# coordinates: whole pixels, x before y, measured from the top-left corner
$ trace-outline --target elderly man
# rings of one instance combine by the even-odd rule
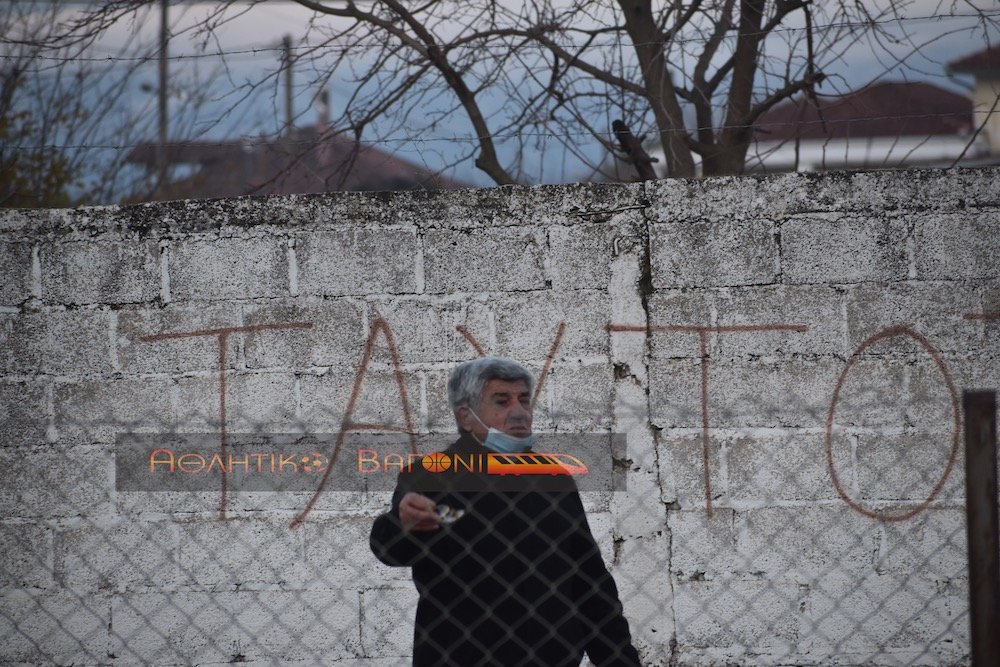
[[[370,541],[374,554],[389,566],[410,566],[419,597],[416,615],[413,664],[419,666],[499,666],[578,667],[585,653],[598,666],[637,666],[639,662],[613,579],[606,568],[587,522],[575,484],[565,475],[554,489],[550,477],[542,487],[537,476],[501,478],[461,467],[451,475],[414,469],[400,474],[390,511],[375,519]],[[533,443],[531,402],[533,378],[522,366],[505,358],[484,357],[459,365],[448,382],[448,396],[461,436],[443,453],[469,460],[493,452],[527,452]]]

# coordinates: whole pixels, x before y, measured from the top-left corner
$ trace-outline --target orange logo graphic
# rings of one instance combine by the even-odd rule
[[[450,468],[451,464],[451,460],[449,456],[441,452],[434,452],[424,456],[422,460],[422,464],[425,469],[431,472],[437,473],[442,472]]]

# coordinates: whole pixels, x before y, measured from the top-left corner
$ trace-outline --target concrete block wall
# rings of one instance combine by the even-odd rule
[[[88,664],[333,663],[362,667],[407,664],[415,593],[407,571],[381,566],[367,550],[369,521],[388,504],[388,491],[324,492],[298,527],[291,527],[313,493],[229,493],[221,518],[219,490],[190,493],[117,491],[114,441],[121,433],[336,432],[353,398],[352,420],[449,435],[454,427],[443,396],[448,371],[481,350],[522,360],[544,382],[535,413],[539,431],[625,433],[628,447],[615,461],[628,478],[625,492],[584,494],[591,524],[617,581],[640,653],[649,665],[964,664],[969,652],[962,457],[955,441],[954,393],[1000,385],[1000,170],[870,172],[449,192],[276,197],[0,214],[0,664]],[[225,379],[226,417],[220,416],[220,366]]]

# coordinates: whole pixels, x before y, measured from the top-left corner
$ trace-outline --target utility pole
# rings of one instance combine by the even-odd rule
[[[160,20],[159,80],[159,133],[156,153],[157,173],[156,190],[160,189],[166,184],[167,170],[168,94],[168,42],[169,38],[168,17],[168,0],[160,0],[161,15]]]
[[[285,72],[285,103],[286,113],[285,132],[290,133],[293,126],[293,70],[291,46],[291,35],[286,35],[283,39],[283,65]]]

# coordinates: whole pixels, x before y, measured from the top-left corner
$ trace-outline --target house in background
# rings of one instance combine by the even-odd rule
[[[291,129],[278,137],[253,140],[196,141],[171,143],[166,147],[166,160],[172,174],[182,173],[186,175],[168,180],[142,201],[196,198],[200,199],[253,195],[320,193],[351,190],[371,191],[456,189],[469,186],[331,130],[328,119],[328,105],[323,101],[317,123],[311,127]],[[157,149],[154,143],[136,146],[126,158],[127,162],[143,166],[151,175],[157,170]]]
[[[878,81],[857,90],[835,96],[817,95],[813,98],[803,94],[777,105],[757,119],[745,166],[747,173],[832,170],[866,168],[870,169],[1000,165],[1000,47],[995,47],[949,62],[947,69],[950,75],[972,75],[976,79],[967,96],[924,82]],[[654,166],[662,177],[664,166],[662,146],[649,146],[648,153],[659,160]]]
[[[877,82],[859,90],[837,97],[817,96],[818,104],[803,95],[778,105],[762,116],[755,125],[755,142],[748,153],[747,171],[819,171],[832,169],[972,166],[1000,165],[1000,47],[993,47],[948,63],[947,72],[951,75],[973,75],[975,81],[968,95],[963,95],[923,82]]]
[[[962,156],[969,158],[989,153],[986,141],[978,139],[969,147],[973,132],[972,101],[964,96],[924,82],[876,82],[859,90],[833,97],[818,95],[815,101],[804,95],[777,105],[759,118],[755,126],[754,140],[747,155],[747,172],[823,171],[836,169],[949,166]]]
[[[950,62],[947,68],[950,75],[971,75],[975,78],[971,95],[974,112],[974,122],[976,127],[982,127],[981,133],[993,156],[1000,154],[1000,45]]]

